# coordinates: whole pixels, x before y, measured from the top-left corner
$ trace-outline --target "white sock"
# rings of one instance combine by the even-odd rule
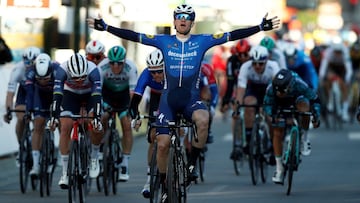
[[[123,154],[123,159],[121,165],[122,166],[128,167],[128,161],[130,158],[130,154]]]
[[[92,159],[97,158],[98,158],[98,154],[100,150],[100,145],[96,145],[92,144],[91,146],[92,148],[91,153],[91,157]]]
[[[277,156],[275,157],[276,161],[276,170],[279,171],[283,171],[284,169],[283,168],[282,161],[282,157],[281,156]]]
[[[35,168],[39,168],[40,151],[38,150],[32,150],[33,163],[33,167]]]
[[[69,155],[61,155],[62,165],[62,172],[63,174],[67,174],[68,163]]]

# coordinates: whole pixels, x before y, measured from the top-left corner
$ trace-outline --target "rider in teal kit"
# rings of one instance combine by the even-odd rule
[[[189,162],[189,180],[193,180],[197,178],[197,174],[193,169],[201,149],[205,144],[208,133],[208,128],[209,114],[205,106],[200,100],[200,96],[199,81],[201,62],[206,51],[213,46],[222,44],[226,42],[248,37],[261,31],[267,31],[279,27],[280,20],[276,17],[267,20],[267,14],[263,19],[260,25],[255,26],[218,34],[190,34],[191,29],[194,25],[195,15],[195,11],[191,6],[182,4],[174,10],[173,16],[174,20],[173,23],[176,30],[176,35],[152,35],[135,32],[134,31],[115,27],[108,25],[101,19],[87,19],[89,26],[101,31],[107,31],[112,34],[124,39],[156,47],[161,50],[164,56],[165,72],[165,77],[164,88],[159,107],[159,115],[157,120],[158,124],[166,125],[168,120],[174,120],[177,112],[182,113],[185,117],[194,121],[197,127],[199,139],[198,143],[193,143],[193,147]],[[157,129],[158,153],[158,166],[162,177],[166,176],[167,156],[170,140],[167,129]]]

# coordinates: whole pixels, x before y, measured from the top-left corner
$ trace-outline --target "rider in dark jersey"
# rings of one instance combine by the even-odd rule
[[[176,30],[176,35],[152,35],[140,33],[125,29],[109,26],[101,19],[87,19],[89,26],[101,31],[106,31],[119,37],[128,40],[156,47],[160,49],[164,56],[165,69],[164,70],[165,75],[164,88],[160,102],[157,123],[161,125],[167,125],[168,121],[175,120],[176,113],[180,112],[187,118],[193,120],[197,127],[199,141],[193,144],[188,167],[189,171],[188,180],[195,180],[197,177],[194,166],[201,150],[205,144],[208,133],[208,128],[209,114],[205,106],[200,100],[199,80],[201,63],[205,53],[211,47],[250,36],[261,31],[267,31],[279,27],[281,21],[276,17],[269,19],[265,16],[260,24],[252,27],[234,30],[230,32],[215,34],[190,34],[191,29],[194,25],[195,15],[194,9],[188,5],[180,5],[174,11],[173,15],[174,19],[173,23]],[[163,128],[159,128],[157,133],[158,147],[158,165],[162,180],[165,180],[166,174],[168,149],[170,141],[167,130]]]

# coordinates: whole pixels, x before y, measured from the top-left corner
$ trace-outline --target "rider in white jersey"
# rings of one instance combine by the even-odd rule
[[[36,58],[40,53],[40,49],[36,47],[28,47],[23,54],[23,61],[16,63],[14,68],[10,76],[6,98],[5,104],[5,108],[8,112],[4,116],[3,118],[6,123],[10,123],[12,116],[9,110],[13,108],[13,99],[16,93],[15,110],[20,110],[25,111],[26,107],[25,105],[26,95],[25,85],[26,75],[25,77],[26,71],[34,68],[34,63]],[[23,133],[24,125],[23,118],[25,114],[22,112],[16,112],[17,121],[16,124],[16,134],[18,142],[20,142]],[[16,161],[17,166],[19,166],[18,157]]]
[[[240,71],[238,78],[236,97],[237,104],[242,105],[242,104],[249,105],[262,105],[267,86],[271,83],[272,79],[279,70],[281,69],[276,61],[269,60],[269,54],[266,48],[262,46],[258,45],[253,47],[250,52],[251,60],[247,61],[241,66]],[[255,116],[255,109],[250,107],[245,107],[245,133],[247,144],[250,140],[251,134]],[[248,145],[246,145],[243,150],[247,155],[248,151]],[[236,157],[235,154],[239,152],[233,152],[231,157]],[[237,149],[241,148],[240,147],[240,143],[235,143],[235,145],[238,145]],[[236,114],[233,119],[238,119]],[[235,103],[235,109],[237,112],[237,106]]]

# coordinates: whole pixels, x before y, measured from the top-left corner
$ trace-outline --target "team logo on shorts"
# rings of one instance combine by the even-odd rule
[[[221,34],[213,34],[213,38],[218,39],[223,37],[224,33],[219,33]]]
[[[150,39],[153,39],[154,37],[154,35],[146,34],[146,37]]]

